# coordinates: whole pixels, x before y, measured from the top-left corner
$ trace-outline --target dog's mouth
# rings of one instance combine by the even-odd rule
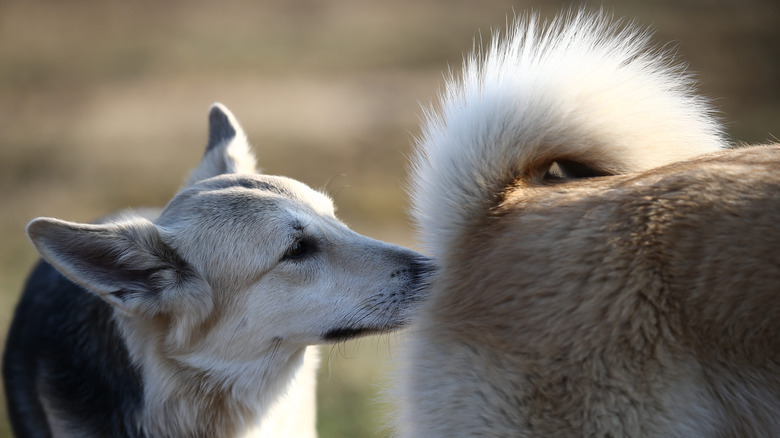
[[[345,321],[345,326],[340,327],[326,331],[321,337],[325,343],[335,343],[365,336],[392,332],[405,326],[410,320],[409,314],[419,301],[423,300],[430,286],[430,278],[437,268],[432,259],[422,256],[418,256],[410,263],[408,268],[400,272],[406,272],[408,284],[398,293],[393,293],[388,296],[380,295],[371,298],[364,303],[364,314],[358,312],[356,316],[363,316],[352,319],[354,326]],[[374,312],[382,311],[382,317],[377,317]],[[364,318],[371,315],[373,318]],[[366,322],[366,319],[373,322]]]
[[[388,332],[389,328],[369,327],[345,327],[343,328],[339,328],[328,331],[322,336],[323,340],[328,343],[335,343],[344,341],[359,337]]]

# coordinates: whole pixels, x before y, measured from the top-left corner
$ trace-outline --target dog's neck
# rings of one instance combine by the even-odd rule
[[[140,426],[148,436],[173,436],[243,438],[255,438],[280,436],[315,437],[315,385],[318,360],[316,348],[288,348],[282,345],[276,345],[250,363],[219,365],[221,369],[174,357],[167,357],[154,353],[155,347],[137,341],[133,347],[129,345],[130,355],[143,376],[144,398]],[[125,332],[132,332],[132,328],[124,325]]]

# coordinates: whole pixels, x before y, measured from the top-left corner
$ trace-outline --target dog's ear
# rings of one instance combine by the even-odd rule
[[[223,105],[215,102],[211,107],[209,114],[209,124],[208,143],[203,157],[199,165],[191,174],[187,182],[187,186],[211,177],[227,173],[256,173],[256,160],[250,149],[245,133],[231,112]]]
[[[96,294],[126,314],[150,316],[171,311],[181,312],[183,306],[189,314],[211,312],[212,300],[209,286],[203,278],[165,242],[154,224],[143,218],[133,218],[121,223],[96,224],[79,224],[51,218],[36,218],[27,227],[28,235],[42,257],[71,280]]]

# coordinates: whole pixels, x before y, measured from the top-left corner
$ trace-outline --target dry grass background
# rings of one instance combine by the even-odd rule
[[[74,0],[66,1],[0,1],[0,344],[4,344],[7,328],[26,274],[37,257],[23,234],[26,222],[35,216],[53,216],[81,222],[126,206],[162,206],[201,156],[206,137],[206,111],[212,101],[222,101],[233,110],[247,131],[265,171],[296,178],[332,193],[342,218],[363,234],[413,247],[414,242],[405,212],[406,202],[402,187],[411,139],[418,129],[419,104],[432,100],[449,65],[456,69],[476,36],[504,26],[507,17],[533,8],[548,16],[571,2],[490,0],[302,1],[167,1]],[[716,98],[734,140],[765,141],[780,133],[780,7],[775,0],[603,1],[604,9],[656,28],[658,42],[675,41],[681,55],[699,74],[704,94]],[[323,363],[319,388],[319,428],[322,437],[387,436],[377,395],[388,370],[395,362],[397,335],[323,348]],[[11,436],[2,399],[0,403],[0,437]]]

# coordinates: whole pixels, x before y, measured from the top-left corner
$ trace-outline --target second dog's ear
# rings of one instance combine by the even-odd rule
[[[28,235],[43,258],[71,280],[96,294],[126,314],[151,316],[162,313],[184,313],[183,308],[195,318],[210,311],[212,307],[210,288],[204,279],[164,241],[155,225],[145,219],[137,218],[121,223],[97,224],[79,224],[51,218],[39,218],[32,221],[27,228]]]
[[[227,173],[256,173],[256,160],[250,149],[245,133],[231,112],[223,105],[219,103],[214,103],[211,108],[209,114],[209,124],[208,143],[203,157],[199,165],[191,174],[187,182],[187,186],[211,177]]]

